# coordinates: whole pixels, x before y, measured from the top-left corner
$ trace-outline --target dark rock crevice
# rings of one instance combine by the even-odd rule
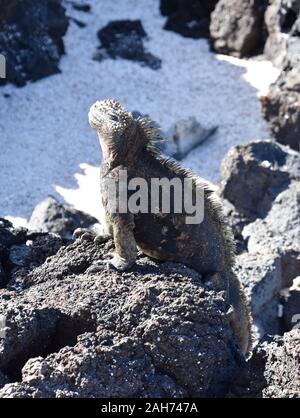
[[[167,17],[164,29],[179,33],[185,37],[190,37],[195,39],[204,37],[208,38],[209,34],[210,16],[216,5],[219,0],[160,0],[160,10],[162,15]]]
[[[0,284],[0,288],[9,288],[13,290],[12,283],[17,284],[18,277],[22,277],[45,262],[47,258],[56,253],[62,245],[67,244],[67,241],[54,234],[38,233],[30,232],[23,228],[18,229],[14,229],[11,223],[0,218]],[[1,225],[8,225],[5,228],[7,233],[2,234],[3,228]]]
[[[18,382],[22,380],[22,369],[28,360],[37,357],[46,357],[53,353],[59,352],[63,347],[73,347],[77,342],[78,336],[87,332],[95,331],[96,326],[91,319],[77,316],[72,317],[55,308],[45,308],[43,309],[26,310],[10,312],[5,316],[8,333],[5,337],[5,341],[0,354],[0,369],[2,373],[8,377],[10,382]],[[20,312],[23,320],[21,324],[15,319],[19,317]]]
[[[281,29],[283,33],[290,33],[290,32],[298,17],[297,13],[294,10],[290,9],[289,9],[285,15],[283,24],[281,25]]]
[[[247,398],[251,397],[262,398],[298,398],[299,394],[299,386],[300,372],[299,365],[300,359],[299,342],[300,334],[298,329],[287,333],[283,336],[268,336],[257,346],[249,363],[248,380],[248,384],[244,388],[236,386],[238,396]]]

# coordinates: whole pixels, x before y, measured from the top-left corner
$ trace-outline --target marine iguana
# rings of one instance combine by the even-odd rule
[[[144,118],[136,119],[115,100],[97,101],[91,108],[89,114],[89,123],[98,133],[103,156],[101,167],[101,177],[102,201],[105,212],[105,221],[103,231],[98,235],[90,230],[78,229],[73,233],[76,238],[103,242],[113,235],[115,250],[113,258],[109,261],[116,269],[125,270],[133,266],[137,256],[137,248],[150,257],[160,260],[182,263],[196,270],[205,278],[212,283],[217,291],[225,290],[229,308],[228,312],[231,325],[234,330],[242,352],[248,355],[251,345],[251,319],[242,285],[233,271],[234,261],[234,242],[231,230],[227,225],[222,212],[222,208],[214,193],[203,179],[194,177],[191,172],[182,168],[176,161],[166,157],[155,147],[155,141],[159,136],[153,126],[153,122]],[[151,194],[151,178],[168,178],[191,179],[193,187],[193,198],[197,189],[203,192],[204,217],[202,223],[190,224],[186,222],[186,212],[176,213],[173,206],[170,213],[156,212],[140,213],[121,213],[111,209],[109,194],[105,185],[108,179],[118,183],[121,170],[126,170],[128,179],[137,178],[146,179]],[[174,190],[169,197],[174,197]],[[95,266],[93,271],[97,271],[98,266]]]

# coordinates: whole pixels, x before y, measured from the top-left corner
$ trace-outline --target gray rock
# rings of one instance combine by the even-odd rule
[[[243,233],[244,238],[248,240],[248,249],[250,254],[261,254],[268,253],[280,256],[283,263],[287,258],[290,264],[294,263],[294,268],[290,267],[287,273],[283,270],[283,280],[282,287],[288,287],[292,285],[291,271],[296,271],[300,266],[300,243],[299,239],[300,235],[300,181],[292,183],[288,189],[278,195],[273,203],[272,208],[264,219],[258,219],[244,228]]]
[[[253,356],[250,362],[250,374],[252,378],[249,386],[252,391],[256,388],[257,392],[257,397],[270,398],[299,398],[300,392],[299,382],[300,380],[300,332],[299,329],[284,334],[283,336],[276,336],[270,337],[265,341],[258,345],[254,352]]]
[[[6,253],[5,249],[6,249],[12,245],[15,245],[23,243],[26,239],[27,230],[24,228],[13,228],[13,227],[12,223],[5,219],[1,218],[0,219],[0,260],[2,256],[6,255]]]
[[[165,144],[164,152],[169,155],[176,159],[180,160],[186,156],[189,152],[204,142],[216,132],[217,128],[216,126],[209,128],[204,127],[197,121],[195,117],[190,117],[186,119],[180,120],[173,125],[165,134],[167,141]]]
[[[296,55],[291,52],[294,47],[296,41],[298,45],[300,40],[299,36],[300,14],[300,4],[299,0],[273,0],[268,7],[265,14],[265,20],[268,36],[265,46],[264,52],[268,59],[272,61],[275,66],[282,68],[287,59],[287,55],[291,59],[296,59]]]
[[[224,396],[244,366],[228,323],[227,308],[223,293],[212,291],[202,283],[198,274],[192,270],[173,263],[159,263],[151,261],[146,257],[139,257],[137,264],[131,271],[122,273],[104,266],[102,272],[95,274],[88,273],[87,269],[94,263],[104,258],[112,247],[112,242],[97,246],[92,243],[77,241],[62,249],[43,264],[29,271],[20,271],[25,289],[17,292],[0,289],[0,315],[6,315],[6,337],[0,340],[0,370],[10,378],[10,382],[0,390],[0,397],[133,397]]]
[[[276,0],[268,7],[265,18],[269,34],[265,47],[265,53],[268,58],[272,60],[274,64],[282,70],[278,80],[270,86],[269,92],[266,96],[261,98],[263,115],[264,115],[275,138],[280,143],[288,145],[295,150],[300,151],[300,59],[300,0]]]
[[[157,142],[156,146],[165,154],[170,156],[178,160],[182,159],[195,148],[203,143],[207,140],[216,132],[218,128],[217,126],[205,127],[192,116],[188,118],[180,120],[172,125],[167,132],[163,132],[157,123],[153,121],[150,126],[160,130],[160,137],[162,138],[162,142]],[[134,118],[137,119],[141,117],[149,118],[149,115],[144,115],[137,111],[132,112]]]
[[[251,301],[253,316],[259,338],[268,333],[274,334],[285,331],[286,327],[283,323],[281,311],[284,307],[282,296],[282,289],[291,287],[295,278],[299,275],[300,267],[300,181],[294,181],[287,190],[278,195],[274,202],[270,211],[264,219],[259,219],[245,226],[242,232],[243,237],[247,242],[248,252],[238,256],[237,273],[244,285]]]
[[[288,61],[277,81],[271,85],[268,94],[261,98],[262,110],[263,115],[267,121],[271,131],[277,141],[282,144],[289,146],[297,151],[300,151],[300,37],[299,39],[299,50],[298,54],[299,58],[299,62],[293,65],[290,61]]]
[[[5,287],[10,280],[15,284],[18,282],[18,274],[19,270],[28,271],[33,268],[44,262],[46,258],[56,253],[63,244],[64,242],[62,238],[57,235],[41,233],[29,231],[24,228],[14,228],[12,224],[8,221],[0,218],[0,288]]]
[[[293,284],[288,290],[286,297],[283,298],[283,305],[282,318],[283,322],[282,324],[283,332],[289,331],[297,327],[299,328],[300,322],[300,276],[299,276],[293,280]]]
[[[211,15],[210,34],[213,48],[216,52],[240,57],[250,55],[257,52],[262,45],[264,40],[263,31],[263,16],[268,2],[263,0],[219,0],[214,10]]]
[[[271,207],[274,200],[279,193],[287,188],[292,181],[300,179],[300,158],[299,154],[272,141],[255,141],[244,145],[239,145],[231,149],[225,158],[222,163],[222,178],[221,195],[231,203],[239,214],[249,222],[257,218],[266,216]]]
[[[265,334],[277,334],[280,329],[280,325],[278,317],[278,307],[280,300],[280,292],[282,288],[282,269],[280,257],[269,254],[266,249],[265,253],[250,254],[246,252],[237,256],[236,273],[244,286],[247,297],[251,304],[251,309],[255,331],[255,342],[259,341]]]
[[[48,347],[51,342],[59,316],[56,310],[52,308],[43,307],[35,308],[30,306],[28,302],[18,306],[15,305],[11,308],[8,307],[10,299],[6,298],[7,308],[5,311],[1,308],[1,317],[5,318],[6,331],[0,340],[0,368],[5,374],[9,376],[10,380],[19,380],[21,372],[21,367],[29,356],[33,357],[36,355],[46,353]],[[5,297],[7,298],[7,294],[4,290]]]
[[[50,232],[58,234],[64,238],[71,239],[73,233],[76,228],[86,228],[98,222],[95,218],[83,212],[59,203],[54,197],[49,196],[36,206],[29,221],[29,229],[40,232]]]
[[[31,254],[31,249],[29,245],[24,244],[16,246],[17,245],[15,245],[10,248],[9,258],[9,262],[15,265],[16,266],[23,267],[27,264],[27,260],[28,260]]]
[[[225,206],[236,237],[239,243],[240,253],[237,258],[236,272],[245,287],[248,297],[251,302],[252,313],[256,330],[256,341],[264,335],[279,333],[283,329],[281,309],[282,300],[281,289],[291,286],[295,277],[299,275],[300,267],[300,197],[299,154],[270,141],[262,141],[236,147],[228,154],[223,164],[223,170],[224,180],[222,192],[236,207],[230,206],[225,200]],[[262,217],[252,222],[258,216]]]

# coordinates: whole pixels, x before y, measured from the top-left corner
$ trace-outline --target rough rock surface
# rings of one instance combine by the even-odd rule
[[[40,0],[38,3],[34,0],[0,0],[0,54],[4,55],[6,59],[6,79],[0,79],[0,83],[3,84],[8,81],[21,86],[25,84],[27,80],[36,80],[49,75],[59,72],[58,64],[61,56],[64,52],[64,46],[62,38],[66,32],[68,25],[68,21],[65,14],[65,10],[62,6],[60,0]]]
[[[4,219],[0,218],[0,261],[1,267],[0,288],[5,287],[9,281],[14,277],[17,272],[21,271],[25,272],[43,263],[46,259],[48,257],[56,253],[58,250],[64,243],[63,239],[57,235],[52,234],[38,233],[28,231],[24,228],[14,228],[10,222]]]
[[[243,231],[244,238],[248,239],[248,251],[253,254],[258,253],[264,253],[267,251],[273,254],[278,254],[287,265],[284,269],[285,273],[283,287],[288,287],[292,284],[290,280],[297,276],[296,272],[300,267],[300,243],[299,239],[300,233],[300,181],[292,183],[289,188],[278,195],[275,200],[267,216],[263,219],[258,219],[254,222],[246,226]]]
[[[300,37],[300,0],[273,0],[267,9],[265,15],[265,20],[268,36],[265,46],[264,52],[268,59],[270,59],[277,67],[282,68],[287,58],[292,58],[293,52],[296,43],[299,49]]]
[[[233,205],[242,218],[241,222],[245,223],[260,217],[264,217],[270,209],[274,200],[279,193],[287,188],[292,181],[296,180],[300,180],[300,158],[299,154],[272,141],[254,141],[244,145],[239,145],[231,149],[225,158],[222,163],[222,180],[221,195]]]
[[[300,37],[299,40],[299,49],[298,53],[299,61],[294,64],[288,61],[277,81],[270,86],[270,89],[267,95],[261,98],[262,108],[263,115],[267,121],[271,131],[277,141],[283,144],[288,145],[295,150],[300,151]]]
[[[101,273],[93,274],[88,271],[89,267],[106,256],[113,245],[111,241],[101,246],[91,243],[77,241],[61,248],[43,264],[27,269],[19,268],[11,278],[6,288],[0,290],[0,315],[5,316],[5,335],[0,341],[0,371],[9,378],[10,383],[5,385],[0,392],[0,397],[109,397],[158,396],[221,396],[226,394],[231,383],[245,367],[229,325],[224,294],[213,291],[201,281],[198,273],[179,264],[154,262],[145,257],[140,257],[136,266],[130,271],[121,273],[104,265]]]
[[[50,232],[58,234],[67,239],[71,239],[73,233],[76,228],[86,228],[98,222],[97,219],[83,212],[59,203],[54,197],[50,196],[36,206],[29,221],[29,229],[39,232]]]
[[[0,288],[4,286],[8,280],[10,267],[9,258],[10,248],[15,245],[23,244],[26,240],[26,231],[22,228],[15,229],[10,222],[4,219],[0,218]]]
[[[267,6],[268,2],[264,0],[220,0],[217,4],[214,11],[211,15],[210,32],[212,46],[215,51],[219,53],[231,55],[238,57],[248,56],[257,52],[263,45],[264,40],[263,19],[264,13]]]
[[[265,54],[278,67],[282,69],[280,76],[271,86],[269,92],[266,96],[261,98],[263,115],[265,117],[274,136],[278,142],[288,145],[295,150],[300,151],[300,0],[276,0],[268,7],[265,18],[269,34],[265,48]]]
[[[299,311],[300,303],[300,275],[293,280],[293,285],[289,288],[287,292],[282,292],[282,294],[286,293],[282,299],[283,306],[282,315],[282,332],[286,332],[289,331],[300,324],[300,309]]]
[[[161,59],[153,55],[144,48],[144,41],[147,37],[147,35],[140,20],[119,20],[117,21],[112,21],[98,31],[98,37],[101,44],[94,55],[94,59],[101,62],[103,59],[110,58],[116,59],[117,57],[134,61],[136,61],[154,70],[161,68]]]
[[[300,378],[300,330],[296,329],[281,336],[268,337],[268,339],[257,346],[250,362],[250,381],[246,390],[239,394],[246,397],[281,398],[298,398],[300,394],[299,384]]]
[[[186,37],[196,38],[209,37],[210,16],[216,5],[219,0],[160,0],[160,11],[163,16],[169,16],[165,24],[164,29],[177,32]]]
[[[245,252],[237,256],[236,272],[241,282],[243,283],[247,297],[251,304],[251,309],[254,326],[255,341],[259,341],[265,334],[276,334],[280,332],[280,325],[278,317],[278,305],[280,301],[280,292],[283,286],[281,261],[279,256],[274,255],[266,250],[264,253],[249,254]]]
[[[300,267],[300,158],[298,153],[275,142],[267,141],[255,141],[246,145],[238,146],[232,149],[225,159],[222,166],[223,182],[221,190],[222,196],[226,198],[224,202],[226,211],[238,243],[238,251],[236,271],[239,278],[244,285],[248,298],[251,302],[251,308],[255,326],[256,342],[266,334],[276,334],[290,329],[283,322],[288,316],[288,305],[285,301],[282,294],[283,289],[290,288],[295,278],[299,275]]]
[[[288,318],[288,311],[285,312],[285,304],[282,299],[282,290],[291,287],[295,278],[299,275],[300,267],[300,181],[293,181],[288,189],[277,195],[270,211],[264,219],[258,219],[244,227],[242,234],[247,243],[248,252],[238,256],[238,264],[237,273],[245,288],[251,302],[254,320],[257,330],[257,334],[261,337],[267,333],[277,333],[282,332],[289,328],[283,321]]]

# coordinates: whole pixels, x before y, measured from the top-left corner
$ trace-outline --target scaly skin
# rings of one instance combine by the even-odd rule
[[[155,131],[150,127],[150,121],[142,119],[137,120],[115,100],[108,100],[94,103],[89,113],[89,123],[98,133],[103,156],[101,171],[102,200],[106,216],[106,232],[94,239],[104,241],[111,233],[114,239],[115,251],[113,259],[108,262],[118,269],[125,270],[134,265],[137,254],[137,248],[150,257],[156,259],[183,263],[199,272],[203,277],[212,282],[216,290],[225,290],[228,298],[230,322],[234,330],[243,353],[248,354],[251,346],[251,323],[243,288],[237,277],[233,274],[234,256],[234,244],[231,231],[226,225],[219,202],[204,180],[192,176],[190,172],[181,168],[176,162],[161,155],[153,145],[155,138]],[[193,180],[193,193],[198,188],[204,193],[204,219],[200,224],[186,224],[186,212],[176,213],[172,207],[170,213],[113,213],[109,205],[109,198],[105,184],[108,179],[118,182],[120,170],[127,170],[128,180],[138,177],[145,179],[149,188],[149,197],[151,192],[151,178],[189,178]],[[85,239],[93,239],[93,234],[79,229],[74,236],[81,236]],[[170,199],[172,203],[174,195],[171,191]]]

